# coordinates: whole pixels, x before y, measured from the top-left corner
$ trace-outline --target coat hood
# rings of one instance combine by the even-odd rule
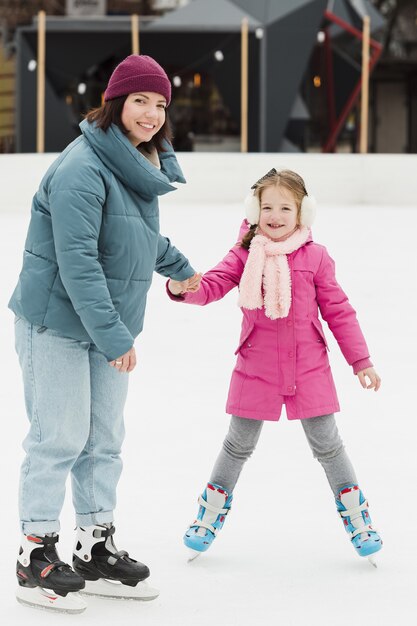
[[[84,119],[80,124],[81,131],[85,139],[103,163],[127,186],[144,197],[151,197],[162,195],[176,189],[171,182],[186,182],[170,142],[165,143],[166,152],[158,153],[161,164],[161,170],[157,168],[133,146],[117,126],[112,124],[106,132],[98,128],[95,123],[90,123]]]

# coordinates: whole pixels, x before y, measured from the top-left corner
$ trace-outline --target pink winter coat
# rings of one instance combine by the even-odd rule
[[[327,353],[328,347],[318,315],[319,309],[323,319],[327,322],[347,362],[352,365],[355,373],[371,365],[368,349],[353,308],[336,280],[334,263],[323,246],[314,243],[311,238],[302,247],[287,256],[292,281],[292,302],[288,317],[272,320],[266,317],[264,309],[250,310],[242,308],[243,318],[239,344],[236,350],[237,362],[232,374],[226,408],[227,413],[242,417],[263,420],[278,420],[284,403],[288,419],[303,419],[332,413],[340,410]],[[239,284],[249,252],[236,244],[218,265],[204,274],[199,291],[178,297],[170,296],[172,300],[193,304],[202,305],[218,300]]]

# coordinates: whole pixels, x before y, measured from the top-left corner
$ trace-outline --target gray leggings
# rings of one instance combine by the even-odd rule
[[[335,496],[348,484],[356,484],[357,482],[354,470],[345,450],[336,425],[334,415],[332,414],[300,420],[313,454],[321,464],[325,472],[331,488]],[[229,429],[211,475],[210,481],[219,485],[231,492],[234,488],[244,464],[255,449],[264,421],[232,416]]]

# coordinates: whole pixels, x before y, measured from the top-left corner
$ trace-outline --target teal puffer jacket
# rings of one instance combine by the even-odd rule
[[[81,124],[82,135],[70,144],[47,171],[33,200],[30,223],[24,251],[23,267],[9,306],[15,314],[31,322],[57,331],[68,337],[83,341],[92,341],[110,361],[127,352],[142,329],[147,295],[154,271],[177,280],[184,280],[195,273],[187,259],[164,237],[159,234],[158,196],[175,189],[170,183],[185,181],[171,146],[159,155],[161,164],[160,170],[132,146],[117,126],[112,125],[106,133],[84,120]]]

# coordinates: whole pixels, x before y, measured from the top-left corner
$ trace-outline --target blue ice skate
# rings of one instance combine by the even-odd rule
[[[340,491],[336,500],[337,509],[343,520],[346,532],[350,535],[351,541],[355,549],[359,556],[366,557],[376,568],[376,563],[373,555],[381,549],[383,543],[379,534],[372,526],[372,522],[368,508],[368,503],[363,494],[357,485],[349,485]]]
[[[220,486],[216,484],[208,483],[206,488],[198,500],[200,506],[197,518],[185,533],[184,538],[184,543],[191,551],[191,555],[189,560],[192,560],[208,549],[223,526],[226,516],[230,510],[233,496]]]

